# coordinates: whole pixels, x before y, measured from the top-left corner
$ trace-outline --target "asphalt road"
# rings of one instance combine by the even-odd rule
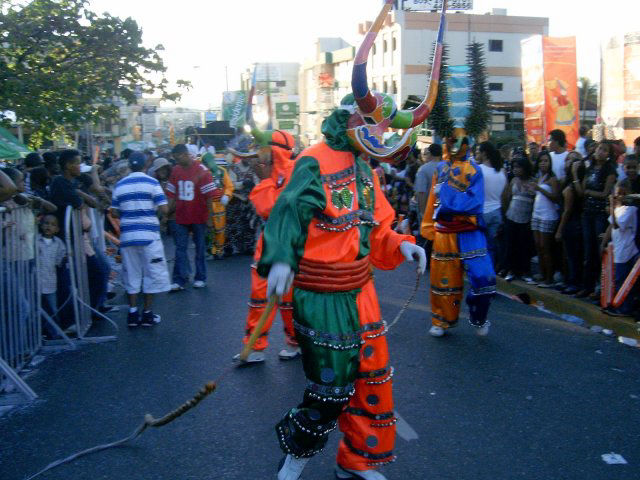
[[[488,338],[478,338],[464,320],[450,338],[436,339],[427,336],[428,296],[424,280],[418,299],[388,335],[394,369],[395,406],[404,421],[396,444],[397,462],[383,470],[389,480],[428,479],[446,480],[563,479],[640,479],[640,351],[538,312],[533,308],[498,297],[491,308],[492,330]],[[85,346],[76,351],[49,355],[27,381],[40,397],[36,402],[0,416],[0,480],[21,480],[56,459],[97,444],[114,441],[129,434],[142,421],[144,413],[160,416],[184,402],[206,381],[215,378],[229,366],[232,355],[239,351],[249,290],[249,256],[209,263],[209,287],[205,290],[189,290],[159,298],[156,311],[164,317],[161,325],[152,329],[126,330],[124,313],[113,315],[121,327],[117,342]],[[49,480],[77,479],[144,480],[274,479],[280,454],[273,428],[284,412],[300,400],[305,381],[299,361],[281,362],[276,356],[284,341],[279,319],[274,325],[266,364],[231,371],[219,385],[219,390],[195,409],[166,427],[146,432],[131,445],[85,457],[41,476]],[[376,278],[384,318],[393,318],[414,285],[413,267],[404,265],[395,272],[378,272]],[[326,450],[309,462],[303,480],[331,479],[339,432],[334,433]],[[612,452],[623,455],[627,465],[607,465],[600,456]]]

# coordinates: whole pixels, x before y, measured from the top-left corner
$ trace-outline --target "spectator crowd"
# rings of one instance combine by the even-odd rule
[[[128,326],[155,326],[161,319],[152,309],[154,294],[207,286],[206,261],[253,253],[262,222],[249,200],[249,193],[260,180],[253,159],[233,154],[216,155],[214,147],[179,144],[170,150],[136,152],[126,149],[117,157],[105,153],[95,160],[81,155],[76,149],[29,154],[19,165],[0,167],[0,206],[5,214],[19,208],[29,213],[19,222],[2,223],[3,239],[13,229],[20,241],[35,240],[39,261],[27,248],[11,260],[3,252],[4,261],[20,261],[37,270],[42,308],[66,334],[74,334],[75,316],[67,300],[70,294],[69,249],[81,249],[86,260],[91,307],[96,320],[110,311],[115,284],[123,285],[129,300]],[[638,259],[640,240],[638,221],[640,137],[629,150],[622,141],[593,141],[584,127],[574,150],[569,150],[563,131],[551,130],[546,145],[496,146],[487,141],[473,145],[470,155],[482,171],[484,182],[484,228],[496,272],[507,281],[518,279],[532,285],[597,302],[606,279],[601,275],[604,251],[613,255],[614,287],[617,292]],[[428,251],[431,245],[418,235],[438,164],[443,158],[443,146],[434,143],[423,150],[414,149],[407,160],[395,165],[372,163],[383,190],[398,216],[396,230],[415,235]],[[82,245],[72,244],[65,237],[65,216],[68,206],[82,213]],[[639,314],[637,289],[618,307],[607,306],[604,311],[612,315]],[[172,237],[176,249],[172,268],[169,272],[161,234]],[[43,320],[43,338],[55,339],[59,332]],[[191,241],[194,246],[193,264],[188,252]],[[139,310],[138,295],[144,299]],[[1,281],[10,281],[4,272]]]

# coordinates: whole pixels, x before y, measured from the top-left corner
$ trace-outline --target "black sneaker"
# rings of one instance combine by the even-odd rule
[[[140,326],[141,323],[139,311],[137,310],[134,312],[129,312],[128,315],[127,324],[129,328],[134,328]]]
[[[160,315],[156,314],[155,314],[151,311],[144,311],[142,315],[142,319],[140,325],[144,327],[149,327],[154,326],[160,323],[161,319]]]

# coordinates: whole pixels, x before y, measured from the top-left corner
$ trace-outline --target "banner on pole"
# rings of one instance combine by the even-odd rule
[[[450,103],[450,115],[454,122],[454,128],[464,128],[465,122],[470,110],[470,103],[469,99],[470,89],[470,67],[466,65],[460,66],[448,66],[449,77],[447,81]]]
[[[222,113],[224,121],[228,121],[231,128],[239,128],[243,126],[245,122],[245,116],[247,96],[245,91],[228,91],[223,93]]]
[[[551,130],[558,129],[564,131],[570,146],[574,146],[579,138],[579,106],[577,78],[576,42],[575,37],[544,37],[537,35],[521,41],[522,57],[523,93],[525,125],[528,142],[545,143],[547,135]]]
[[[524,120],[527,142],[535,142],[539,144],[543,143],[545,135],[544,116],[545,103],[544,88],[543,60],[542,37],[538,35],[529,38],[521,42],[522,58],[522,80],[524,111]]]
[[[579,103],[578,99],[576,37],[543,37],[543,43],[546,121],[547,132],[556,129],[564,130],[569,146],[575,146],[579,136]]]

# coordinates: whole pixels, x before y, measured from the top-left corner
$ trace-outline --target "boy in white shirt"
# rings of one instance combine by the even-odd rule
[[[58,219],[53,215],[45,215],[40,222],[40,234],[38,237],[38,249],[39,253],[38,270],[38,278],[40,285],[42,301],[42,305],[45,310],[54,320],[58,309],[57,300],[57,267],[61,267],[67,255],[65,244],[60,238],[56,236],[59,230]],[[50,338],[55,338],[57,335],[54,329],[47,323],[43,323],[43,328],[46,334]]]
[[[631,193],[631,186],[629,180],[623,180],[616,185],[610,204],[610,214],[609,221],[612,227],[611,234],[614,252],[614,264],[616,292],[620,289],[637,261],[639,251],[636,242],[638,214],[637,207],[623,204],[626,195]],[[632,292],[618,309],[610,312],[615,314],[628,315],[633,313],[634,296]]]

